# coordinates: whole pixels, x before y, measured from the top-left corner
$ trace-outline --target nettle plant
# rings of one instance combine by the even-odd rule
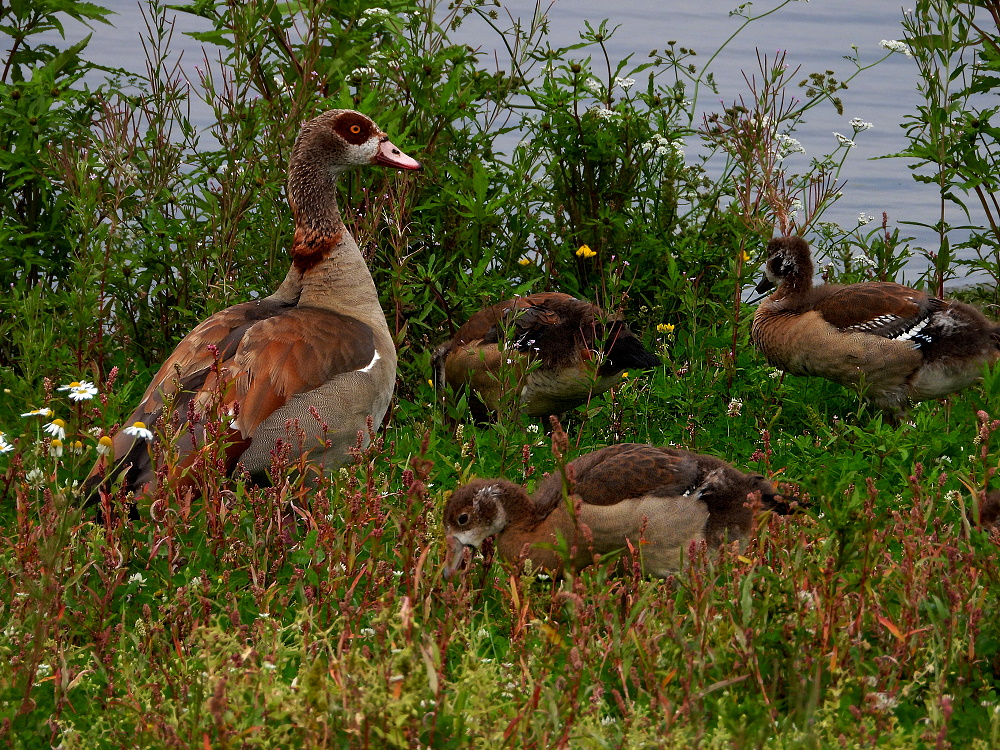
[[[984,276],[990,281],[985,294],[994,305],[1000,300],[997,291],[1000,275],[1000,135],[996,120],[1000,108],[993,106],[991,96],[997,92],[1000,67],[1000,9],[995,2],[965,2],[958,0],[920,0],[903,17],[906,42],[894,42],[897,52],[913,57],[921,77],[917,87],[924,100],[906,120],[907,147],[897,155],[912,160],[915,181],[936,186],[939,196],[939,210],[935,222],[913,222],[934,229],[939,239],[938,250],[925,253],[932,266],[931,284],[940,292],[946,282],[958,276],[956,268],[965,267],[966,274]],[[957,250],[970,250],[972,258],[957,260]],[[949,209],[958,209],[961,224],[953,222]]]

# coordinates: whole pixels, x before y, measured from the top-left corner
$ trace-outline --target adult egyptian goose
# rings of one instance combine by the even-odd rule
[[[500,411],[506,394],[528,415],[542,417],[563,413],[587,402],[592,396],[605,392],[620,380],[624,371],[649,369],[660,365],[659,357],[647,350],[622,320],[608,319],[598,306],[563,293],[547,292],[506,300],[477,312],[448,341],[437,348],[433,356],[437,387],[456,393],[469,386],[479,400],[472,403],[476,418]]]
[[[806,240],[796,236],[773,239],[768,245],[765,278],[757,288],[760,293],[778,287],[755,311],[750,338],[770,364],[795,375],[816,375],[857,389],[895,421],[906,413],[909,402],[942,397],[968,386],[980,377],[984,367],[1000,358],[1000,328],[970,305],[932,297],[921,291],[892,283],[871,282],[848,285],[813,285],[813,265]]]
[[[497,547],[502,557],[512,563],[530,559],[534,566],[559,574],[566,563],[558,550],[561,538],[570,554],[569,567],[575,572],[595,562],[595,556],[630,548],[639,552],[644,572],[663,578],[679,570],[691,542],[706,542],[711,549],[727,542],[745,542],[751,535],[754,517],[753,505],[758,499],[763,507],[785,513],[792,507],[761,475],[743,473],[718,458],[665,447],[629,443],[610,446],[577,458],[565,466],[571,489],[568,501],[563,495],[563,476],[559,471],[545,476],[530,499],[521,486],[502,479],[476,479],[453,492],[446,505],[443,520],[452,557],[444,567],[447,578],[460,568],[466,547],[478,548],[487,537],[497,536]]]
[[[343,464],[359,433],[367,440],[367,418],[379,425],[387,409],[394,387],[397,357],[371,274],[356,243],[343,222],[336,199],[337,177],[353,167],[372,165],[419,171],[420,163],[399,151],[369,117],[351,110],[331,110],[303,124],[293,148],[288,170],[288,196],[295,222],[291,268],[274,295],[236,305],[212,315],[192,330],[161,366],[126,425],[139,427],[119,431],[113,441],[114,459],[107,471],[100,461],[89,479],[89,489],[124,473],[124,488],[136,492],[151,491],[156,481],[145,428],[153,428],[160,418],[180,421],[176,447],[182,459],[173,471],[179,475],[195,460],[206,440],[203,420],[219,409],[232,417],[223,432],[228,470],[239,462],[253,475],[262,476],[270,466],[272,453],[281,441],[319,466],[333,467]],[[190,414],[200,415],[192,425],[187,421]]]

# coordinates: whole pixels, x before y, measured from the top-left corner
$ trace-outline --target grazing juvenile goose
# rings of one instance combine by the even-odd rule
[[[942,397],[968,386],[980,377],[983,367],[1000,359],[1000,327],[970,305],[932,297],[923,292],[893,283],[870,282],[857,284],[813,286],[813,267],[807,242],[800,237],[781,237],[769,242],[764,279],[757,288],[762,293],[778,287],[755,311],[750,338],[770,364],[793,374],[819,376],[857,389],[896,422],[904,415],[910,402]]]
[[[1000,490],[992,490],[982,492],[978,500],[978,517],[980,526],[985,529],[990,529],[1000,526]],[[972,514],[970,513],[970,520],[972,520]]]
[[[690,543],[704,541],[713,549],[728,541],[744,543],[751,534],[754,513],[750,502],[758,492],[763,507],[787,513],[791,502],[775,494],[774,487],[760,475],[743,473],[717,458],[677,449],[632,443],[609,446],[571,461],[565,468],[571,480],[570,504],[564,501],[562,473],[547,474],[530,499],[521,486],[502,479],[476,479],[455,491],[446,504],[443,521],[452,555],[444,571],[448,578],[461,566],[465,547],[478,548],[486,538],[498,535],[497,546],[502,557],[510,562],[530,559],[535,566],[560,574],[564,564],[563,558],[554,548],[558,537],[565,539],[572,556],[570,567],[576,572],[594,562],[594,556],[629,548],[640,550],[644,573],[664,577],[679,570]]]
[[[240,461],[251,474],[262,477],[280,440],[315,463],[333,467],[343,464],[360,430],[367,440],[367,418],[379,425],[388,407],[395,382],[396,353],[369,269],[356,243],[342,221],[335,194],[338,175],[356,166],[376,165],[409,170],[421,169],[420,163],[399,151],[369,117],[351,110],[331,110],[303,124],[293,148],[288,172],[288,196],[295,222],[291,268],[277,291],[266,298],[236,305],[212,315],[192,330],[162,365],[126,424],[152,428],[160,417],[181,422],[177,444],[181,459],[176,475],[194,462],[205,440],[204,423],[187,424],[189,414],[210,415],[216,406],[233,417],[222,437],[231,444],[226,453],[228,471]],[[147,440],[134,436],[136,429],[119,431],[113,440],[114,462],[106,473],[101,461],[90,475],[88,491],[123,473],[125,489],[139,493],[151,491],[157,481]]]
[[[563,413],[610,389],[627,369],[651,369],[661,364],[659,358],[647,350],[622,320],[607,319],[598,306],[563,293],[547,292],[510,299],[479,311],[468,320],[449,341],[438,347],[433,355],[438,387],[443,390],[447,386],[456,391],[468,385],[481,401],[473,406],[478,419],[499,411],[504,394],[515,387],[521,410],[531,416],[546,416]],[[513,387],[508,378],[517,378]]]

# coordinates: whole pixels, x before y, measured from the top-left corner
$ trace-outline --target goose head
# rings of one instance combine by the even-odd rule
[[[512,520],[505,505],[530,506],[530,500],[519,485],[501,479],[476,479],[456,490],[448,500],[444,513],[444,525],[451,557],[445,567],[444,574],[447,579],[457,571],[462,564],[465,547],[478,549],[486,539],[501,533]]]
[[[335,179],[343,172],[354,167],[369,165],[376,165],[405,170],[419,170],[423,167],[418,161],[406,155],[391,143],[387,135],[366,115],[352,110],[330,110],[303,124],[294,145],[289,165],[289,183],[292,193],[304,180],[308,185],[308,178],[325,172],[328,177]]]
[[[767,246],[767,259],[763,269],[765,278],[756,287],[757,293],[763,294],[781,285],[786,279],[799,285],[804,279],[810,286],[813,274],[813,265],[808,244],[802,237],[796,236],[773,238]]]

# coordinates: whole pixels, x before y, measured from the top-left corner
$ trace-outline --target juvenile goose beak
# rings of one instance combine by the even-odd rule
[[[448,535],[447,540],[450,550],[450,558],[446,564],[443,573],[443,577],[447,579],[451,578],[460,568],[464,559],[464,553],[466,546],[453,535]]]
[[[416,160],[408,156],[402,152],[389,141],[387,137],[380,141],[378,150],[372,162],[372,163],[394,168],[417,171],[422,169],[422,164]]]
[[[764,294],[770,291],[776,287],[776,284],[767,277],[765,276],[758,284],[755,290],[758,294]]]

